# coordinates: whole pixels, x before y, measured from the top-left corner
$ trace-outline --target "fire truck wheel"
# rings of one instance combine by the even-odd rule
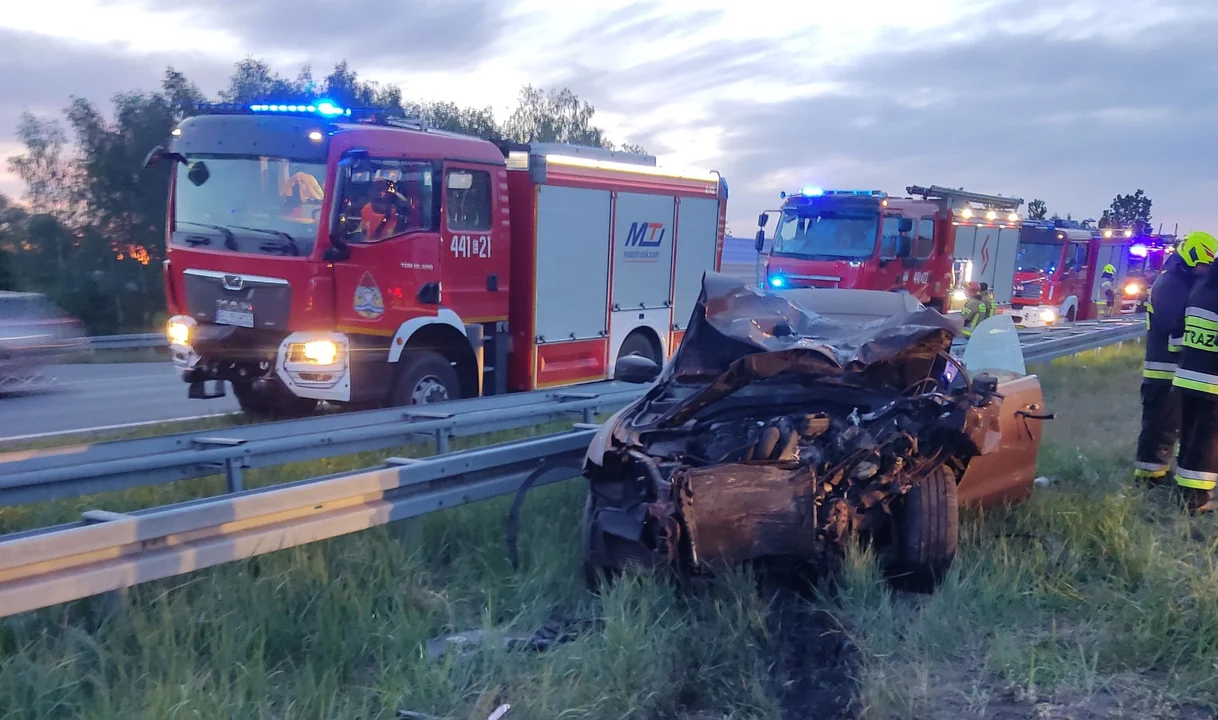
[[[445,357],[433,351],[413,351],[403,355],[400,361],[396,380],[391,399],[394,406],[418,405],[460,399],[461,395],[460,381],[455,370]]]
[[[255,391],[250,382],[232,382],[232,388],[242,413],[252,418],[268,420],[290,419],[308,416],[317,408],[317,400],[298,398],[285,391],[271,395]]]
[[[658,365],[662,364],[659,350],[648,336],[642,332],[636,331],[629,334],[624,340],[617,357],[619,359],[633,354],[648,358]]]

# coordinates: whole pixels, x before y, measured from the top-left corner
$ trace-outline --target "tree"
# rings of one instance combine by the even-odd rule
[[[151,329],[165,308],[159,262],[165,257],[166,200],[173,163],[162,163],[143,171],[140,164],[150,147],[167,144],[174,124],[197,113],[208,98],[182,73],[170,67],[165,70],[159,90],[126,92],[113,96],[110,109],[96,104],[92,98],[72,98],[63,121],[23,114],[18,135],[25,149],[8,161],[9,168],[24,180],[28,211],[0,196],[0,287],[16,286],[46,293],[96,333]],[[512,139],[539,142],[562,142],[614,148],[603,130],[592,124],[596,109],[567,89],[544,91],[528,86],[521,90],[519,105],[502,127],[490,108],[461,107],[451,102],[414,102],[404,99],[401,88],[363,80],[344,60],[318,81],[308,65],[293,78],[282,77],[263,61],[249,56],[236,64],[220,100],[243,104],[265,101],[302,104],[327,98],[343,106],[377,108],[396,115],[415,115],[434,128],[474,135],[491,140]],[[640,145],[624,144],[623,152],[646,153]]]
[[[17,131],[18,140],[25,146],[25,153],[7,158],[9,170],[19,176],[26,185],[25,197],[34,213],[50,213],[66,220],[73,212],[75,203],[74,184],[78,180],[71,160],[64,155],[68,136],[60,122],[39,117],[25,111],[21,116]]]
[[[549,142],[566,143],[606,148],[610,144],[603,130],[590,124],[596,110],[589,102],[580,100],[570,89],[544,91],[529,85],[521,89],[517,107],[505,122],[504,133],[509,139],[521,142]]]
[[[221,101],[232,103],[249,103],[270,100],[287,103],[307,102],[314,99],[310,94],[308,85],[311,81],[311,73],[306,67],[296,81],[284,79],[272,70],[266,62],[248,57],[237,63],[230,79],[228,88],[220,92]]]
[[[618,149],[622,151],[633,154],[648,155],[647,151],[643,146],[638,144],[625,143]]]
[[[1045,220],[1047,212],[1046,203],[1041,199],[1034,199],[1028,203],[1028,218],[1032,220]]]
[[[1152,202],[1151,198],[1145,195],[1143,189],[1137,189],[1134,194],[1117,195],[1112,202],[1109,209],[1105,209],[1099,221],[1099,226],[1103,228],[1111,227],[1141,229],[1150,226]]]

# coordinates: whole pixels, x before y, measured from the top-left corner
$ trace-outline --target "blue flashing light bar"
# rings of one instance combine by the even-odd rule
[[[789,194],[784,191],[780,192],[780,198],[795,197],[815,198],[816,197],[861,197],[884,198],[888,196],[885,192],[878,190],[824,189],[816,186],[805,186],[800,192]]]
[[[277,113],[316,114],[325,117],[347,117],[352,114],[352,110],[348,108],[342,108],[329,101],[324,100],[315,103],[303,104],[282,104],[264,103],[252,104],[248,106],[249,110],[256,113]]]

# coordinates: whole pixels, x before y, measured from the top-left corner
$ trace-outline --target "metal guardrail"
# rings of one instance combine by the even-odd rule
[[[379,467],[129,513],[85,512],[80,522],[0,536],[0,617],[57,604],[348,533],[476,501],[513,493],[533,474],[537,485],[573,477],[596,428],[585,421],[566,432],[420,459],[391,458]],[[233,460],[233,448],[262,448],[258,453],[244,452],[244,460],[266,464],[346,452],[358,445],[361,431],[380,435],[369,443],[399,443],[403,437],[425,433],[486,432],[485,428],[576,411],[588,414],[635,398],[644,389],[601,382],[599,393],[561,392],[544,401],[536,393],[452,402],[453,410],[462,402],[477,408],[424,420],[401,418],[403,411],[384,411],[235,428],[263,438],[188,450],[190,472],[215,472],[215,463]],[[53,456],[37,453],[16,463],[43,462],[46,475],[0,476],[5,492],[35,493],[58,484],[64,493],[92,480],[88,468],[103,471],[142,440],[96,446],[94,463],[64,463],[55,469]],[[1142,323],[1116,320],[1063,332],[1025,335],[1025,361],[1037,363],[1141,336]],[[306,423],[345,422],[351,425],[335,432],[340,442],[321,442],[318,431],[292,445],[290,428],[304,428]],[[137,476],[154,483],[151,466],[139,471],[124,469],[130,458],[113,465],[107,481],[124,488]],[[184,435],[149,440],[174,446],[163,454],[176,454],[199,437]],[[355,419],[393,412],[395,431]],[[513,407],[487,408],[487,401],[507,402],[509,398],[526,400]],[[57,482],[55,472],[66,473],[71,479]]]
[[[596,414],[621,408],[643,393],[644,386],[604,382],[582,386],[454,401],[435,406],[364,411],[124,441],[0,454],[0,506],[11,506],[223,474],[232,493],[243,489],[243,470],[398,447],[413,442],[434,441],[437,454],[447,453],[452,438],[534,426],[565,419],[593,420]]]
[[[95,350],[166,348],[168,344],[166,337],[159,333],[150,333],[146,334],[131,334],[88,337],[88,348]]]
[[[417,460],[391,458],[381,467],[126,514],[98,512],[85,513],[82,522],[7,536],[0,543],[0,617],[7,616],[361,530],[513,492],[535,471],[553,468],[536,479],[535,485],[572,478],[596,430],[581,426],[569,432]]]
[[[620,409],[644,392],[644,386],[599,382],[565,388],[454,401],[421,409],[399,408],[348,413],[124,441],[0,454],[0,508],[224,474],[229,493],[244,489],[244,470],[379,450],[432,439],[438,455],[449,451],[449,439],[540,425],[577,416],[590,423],[596,414]],[[1137,337],[1144,332],[1142,323],[1123,318],[1050,328],[1019,331],[1026,363],[1038,362]]]

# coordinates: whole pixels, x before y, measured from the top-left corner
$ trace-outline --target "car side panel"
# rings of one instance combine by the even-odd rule
[[[1042,389],[1037,375],[1028,375],[999,383],[998,389],[1004,396],[1000,412],[1001,442],[998,450],[989,454],[973,458],[959,484],[959,501],[961,505],[986,506],[1020,502],[1030,497],[1036,475],[1037,456],[1045,421],[1026,417],[1023,413],[1037,415],[1045,413]]]

